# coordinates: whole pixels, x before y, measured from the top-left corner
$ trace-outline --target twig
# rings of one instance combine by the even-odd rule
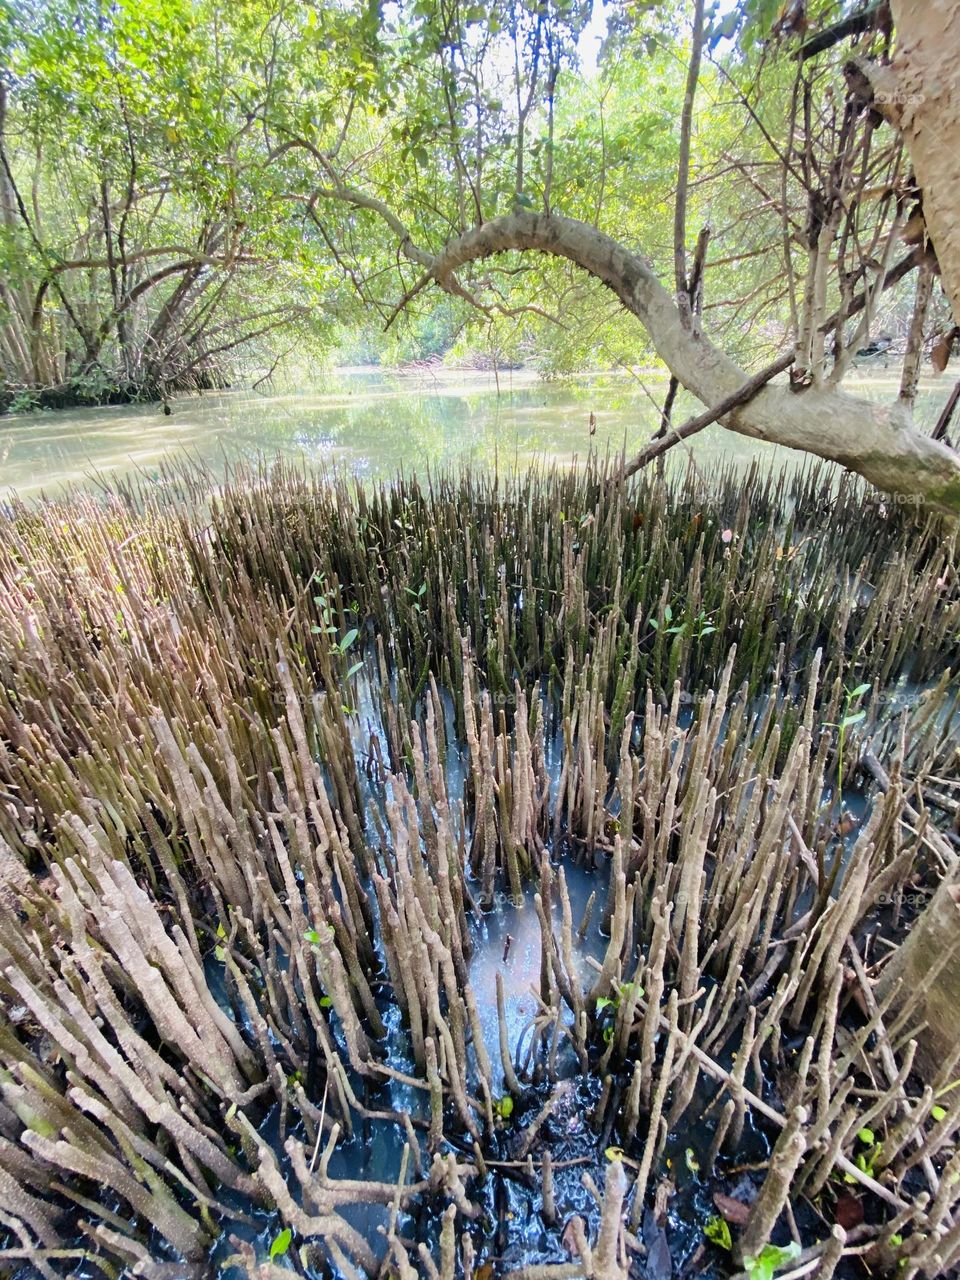
[[[677,303],[684,326],[689,328],[692,320],[692,309],[686,267],[686,251],[685,247],[687,190],[689,178],[691,134],[694,102],[699,75],[704,33],[704,0],[696,0],[693,26],[691,52],[684,101],[682,110],[678,170],[678,184],[675,203],[674,226],[674,251]]]
[[[958,380],[950,394],[935,426],[932,436],[933,440],[944,440],[958,402],[960,398],[960,380]]]
[[[676,444],[690,437],[751,400],[771,379],[792,365],[795,358],[795,352],[791,349],[748,380],[714,406],[676,428],[672,428],[666,436],[651,441],[623,470],[623,479],[633,475]]]

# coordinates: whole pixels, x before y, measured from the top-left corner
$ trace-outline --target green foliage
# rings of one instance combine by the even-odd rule
[[[289,1250],[292,1240],[292,1230],[289,1228],[285,1228],[277,1234],[271,1244],[269,1254],[270,1262],[284,1256]]]
[[[608,29],[596,66],[582,64],[580,39],[595,7],[583,0],[488,0],[456,7],[418,0],[383,7],[356,0],[282,6],[274,0],[115,0],[27,0],[0,10],[0,39],[9,93],[3,142],[20,199],[0,233],[0,272],[19,287],[1,324],[11,331],[0,360],[10,388],[59,387],[86,401],[202,385],[234,369],[265,372],[289,344],[308,356],[402,363],[433,357],[469,358],[494,367],[534,362],[546,376],[593,367],[630,368],[657,357],[636,324],[599,284],[561,259],[512,255],[484,268],[452,295],[429,287],[413,243],[432,254],[464,229],[511,211],[549,209],[593,224],[645,252],[665,279],[673,275],[671,223],[690,32],[687,20],[662,0],[626,0],[604,9]],[[690,241],[707,221],[713,225],[708,282],[711,328],[725,327],[734,354],[757,356],[757,339],[776,343],[784,329],[783,235],[774,201],[756,191],[756,208],[744,208],[743,162],[775,166],[797,65],[780,0],[747,0],[735,7],[707,5],[707,50],[698,91],[687,215]],[[829,0],[810,0],[804,18],[812,28],[830,13]],[[747,114],[736,83],[763,86]],[[806,195],[790,188],[790,208],[800,209]],[[815,93],[833,92],[829,73]],[[706,635],[712,621],[688,622]]]
[[[744,1258],[744,1269],[750,1280],[773,1280],[774,1273],[796,1259],[802,1251],[795,1241],[786,1246],[765,1245],[759,1256]]]
[[[704,1232],[706,1239],[727,1251],[732,1251],[733,1244],[729,1223],[722,1217],[718,1215],[709,1219],[705,1225]]]
[[[844,758],[847,729],[864,720],[866,715],[866,710],[853,710],[854,705],[872,689],[871,683],[867,682],[850,689],[844,689],[844,700],[842,714],[839,723],[827,723],[824,727],[838,729],[837,774],[837,783],[836,792],[842,815],[842,794],[844,770]]]
[[[857,1152],[854,1157],[854,1165],[865,1174],[871,1177],[875,1175],[877,1163],[882,1153],[882,1145],[876,1139],[874,1132],[866,1127],[862,1127],[857,1134],[857,1138],[863,1149]],[[851,1174],[845,1174],[845,1182],[856,1182]]]
[[[685,618],[675,622],[672,608],[669,604],[664,607],[662,620],[652,615],[648,620],[650,627],[655,631],[662,631],[664,635],[679,636],[688,636],[700,640],[718,630],[704,609],[700,611],[695,616]]]
[[[12,397],[8,407],[8,412],[12,414],[20,414],[34,412],[39,408],[39,401],[36,393],[28,388],[17,391]]]

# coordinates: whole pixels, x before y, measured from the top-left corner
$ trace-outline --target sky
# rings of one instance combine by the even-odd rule
[[[601,44],[607,33],[607,19],[602,0],[593,0],[591,16],[578,41],[578,51],[583,75],[589,80],[596,74]]]

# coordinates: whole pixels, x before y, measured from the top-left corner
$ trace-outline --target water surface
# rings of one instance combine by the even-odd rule
[[[69,483],[91,487],[113,475],[156,476],[161,467],[187,455],[221,475],[230,463],[284,457],[322,466],[338,466],[360,479],[390,478],[396,474],[464,464],[524,469],[537,461],[567,465],[584,458],[589,450],[635,453],[656,429],[667,380],[660,373],[587,375],[559,382],[542,382],[532,373],[477,374],[448,371],[403,375],[377,370],[350,370],[327,375],[311,388],[283,394],[240,391],[174,398],[169,417],[156,404],[34,413],[0,419],[0,497],[56,495]],[[721,462],[742,467],[755,460],[775,467],[802,462],[800,453],[746,439],[714,425],[668,455],[671,466],[684,465],[690,455],[708,478]],[[931,425],[949,391],[946,380],[925,379],[918,400],[918,417]],[[845,383],[851,391],[874,398],[895,398],[897,381],[887,374],[864,374]],[[680,396],[673,418],[678,424],[701,407],[690,396]]]

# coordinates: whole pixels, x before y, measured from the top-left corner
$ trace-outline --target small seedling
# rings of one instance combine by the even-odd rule
[[[796,1259],[801,1253],[800,1245],[794,1241],[785,1247],[766,1244],[758,1257],[744,1257],[744,1269],[750,1280],[772,1280],[775,1272]]]
[[[729,1224],[722,1216],[714,1216],[707,1221],[704,1228],[704,1234],[707,1240],[728,1252],[732,1251],[733,1243]]]
[[[882,1150],[882,1145],[876,1141],[874,1132],[866,1127],[862,1127],[857,1134],[858,1141],[864,1146],[865,1150],[858,1152],[854,1158],[854,1163],[859,1170],[872,1178]],[[847,1173],[843,1176],[845,1182],[851,1183],[856,1181],[852,1174]]]
[[[847,729],[865,719],[866,710],[853,711],[853,707],[872,687],[870,683],[863,683],[852,689],[845,689],[843,712],[839,723],[826,723],[824,728],[838,728],[837,785],[836,791],[839,798],[842,818],[842,797],[844,766],[844,754]]]
[[[409,587],[405,589],[407,594],[413,598],[411,607],[417,613],[422,613],[423,611],[421,600],[426,591],[426,584],[424,583],[415,591]]]
[[[614,994],[609,997],[598,997],[595,1006],[598,1017],[602,1017],[609,1008],[614,1011],[614,1016],[624,1000],[631,997],[636,983],[620,983]],[[609,1044],[613,1037],[614,1027],[612,1023],[608,1023],[604,1028],[602,1034],[604,1042]],[[636,993],[637,998],[643,997],[644,992],[643,987],[638,987]]]
[[[695,617],[675,622],[672,607],[668,604],[664,609],[662,621],[651,615],[649,625],[656,631],[663,629],[664,635],[686,635],[699,640],[716,631],[716,627],[705,611],[701,610]]]

